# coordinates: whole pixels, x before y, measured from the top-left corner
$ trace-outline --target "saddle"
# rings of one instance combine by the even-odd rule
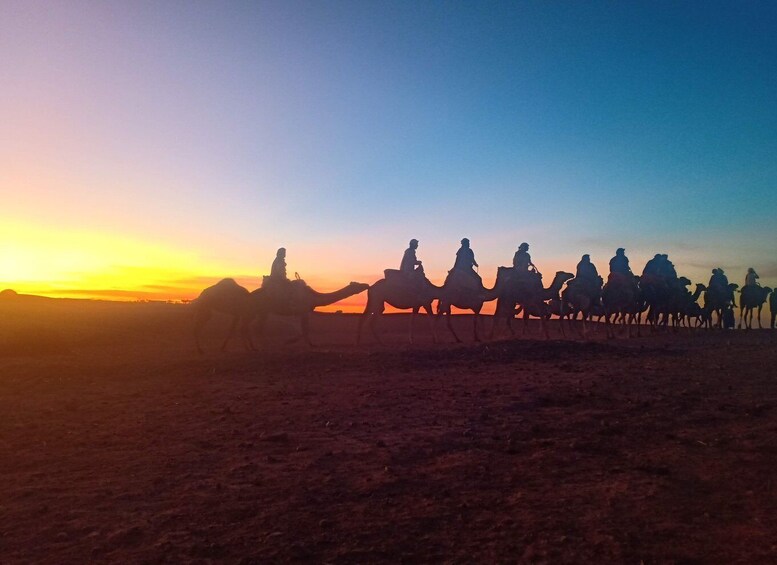
[[[478,292],[483,290],[482,283],[473,271],[450,270],[444,282],[444,286],[453,286],[460,290]]]
[[[307,286],[304,280],[300,279],[291,280],[268,276],[263,276],[261,288],[265,290],[269,296],[276,300],[284,302],[290,302],[298,296]]]
[[[406,289],[415,291],[421,288],[425,277],[424,272],[419,269],[409,273],[396,269],[384,269],[384,279],[393,286],[400,287],[405,287]]]

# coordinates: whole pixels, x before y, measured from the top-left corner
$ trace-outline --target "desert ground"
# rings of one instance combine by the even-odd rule
[[[768,330],[646,333],[641,338],[606,340],[603,332],[562,340],[554,322],[549,342],[540,338],[535,325],[527,337],[456,346],[440,325],[441,344],[434,344],[422,318],[416,345],[406,344],[407,316],[391,314],[381,321],[384,344],[354,345],[357,317],[345,314],[316,314],[311,327],[316,347],[287,342],[298,333],[293,321],[273,320],[258,352],[244,352],[236,341],[225,354],[218,351],[229,320],[218,319],[206,330],[207,355],[197,356],[191,337],[191,306],[20,298],[0,301],[0,553],[3,563],[339,562],[762,563],[777,561],[777,332]],[[471,318],[459,315],[454,322],[466,338]]]

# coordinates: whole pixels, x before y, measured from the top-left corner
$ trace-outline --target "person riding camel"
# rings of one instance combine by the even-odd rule
[[[288,279],[286,269],[286,249],[281,246],[277,251],[271,267],[270,275],[263,280],[262,288],[267,288],[268,292],[280,299],[290,298],[292,290],[292,282]]]
[[[523,241],[520,245],[513,258],[513,270],[519,278],[528,278],[528,275],[535,273],[539,276],[539,272],[535,265],[532,263],[530,254],[528,252],[529,244]]]
[[[473,250],[470,247],[470,242],[468,238],[463,238],[461,241],[461,246],[456,255],[456,259],[453,267],[451,270],[451,274],[454,272],[460,272],[465,273],[480,285],[482,285],[482,279],[478,273],[473,270],[473,267],[479,267],[479,266],[475,259]]]
[[[669,260],[667,254],[660,254],[660,260],[658,269],[659,271],[659,275],[667,282],[675,281],[678,278],[676,270],[673,263]]]
[[[642,273],[642,277],[660,276],[661,266],[661,254],[656,254],[653,258],[648,261],[645,266]]]
[[[712,270],[712,275],[709,281],[709,288],[724,290],[725,288],[727,291],[729,282],[722,268],[716,268]]]
[[[416,258],[416,251],[419,243],[417,239],[410,239],[409,246],[405,251],[400,266],[399,272],[406,280],[415,284],[420,282],[424,278],[422,262]]]
[[[579,286],[587,291],[595,292],[600,288],[600,278],[596,267],[590,260],[590,254],[585,254],[581,257],[581,261],[577,264],[575,280],[570,283]]]
[[[750,267],[747,272],[745,282],[745,287],[750,286],[760,286],[757,281],[759,277],[754,268]]]
[[[712,270],[712,275],[709,281],[708,287],[709,291],[726,300],[730,301],[736,307],[736,303],[733,289],[729,287],[729,281],[722,268],[717,268]]]
[[[286,249],[282,247],[276,251],[276,257],[272,263],[270,277],[274,281],[288,281],[285,258],[286,256]]]
[[[614,257],[610,260],[609,265],[611,275],[616,273],[631,277],[633,274],[629,264],[629,260],[625,253],[625,248],[618,248]]]

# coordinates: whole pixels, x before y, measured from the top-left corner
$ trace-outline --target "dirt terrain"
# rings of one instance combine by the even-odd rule
[[[769,330],[663,334],[607,341],[601,331],[586,339],[560,339],[556,324],[547,343],[535,333],[519,339],[456,346],[439,326],[446,343],[435,345],[422,318],[417,345],[406,345],[407,316],[387,316],[381,325],[386,344],[355,347],[356,316],[316,315],[311,328],[317,348],[285,343],[298,331],[285,320],[274,320],[260,352],[246,353],[235,343],[227,353],[216,352],[228,321],[219,319],[207,332],[208,355],[197,356],[192,339],[189,306],[14,298],[0,302],[0,551],[3,563],[48,563],[315,562],[764,563],[777,561],[777,333]],[[458,316],[454,321],[467,338],[471,318]]]

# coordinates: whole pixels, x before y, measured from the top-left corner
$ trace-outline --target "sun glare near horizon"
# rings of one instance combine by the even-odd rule
[[[0,224],[0,285],[18,292],[55,297],[105,298],[117,300],[155,299],[178,300],[193,298],[214,273],[224,272],[226,266],[208,263],[190,251],[177,249],[128,237],[96,232],[73,230],[52,230],[42,226],[7,221]]]

